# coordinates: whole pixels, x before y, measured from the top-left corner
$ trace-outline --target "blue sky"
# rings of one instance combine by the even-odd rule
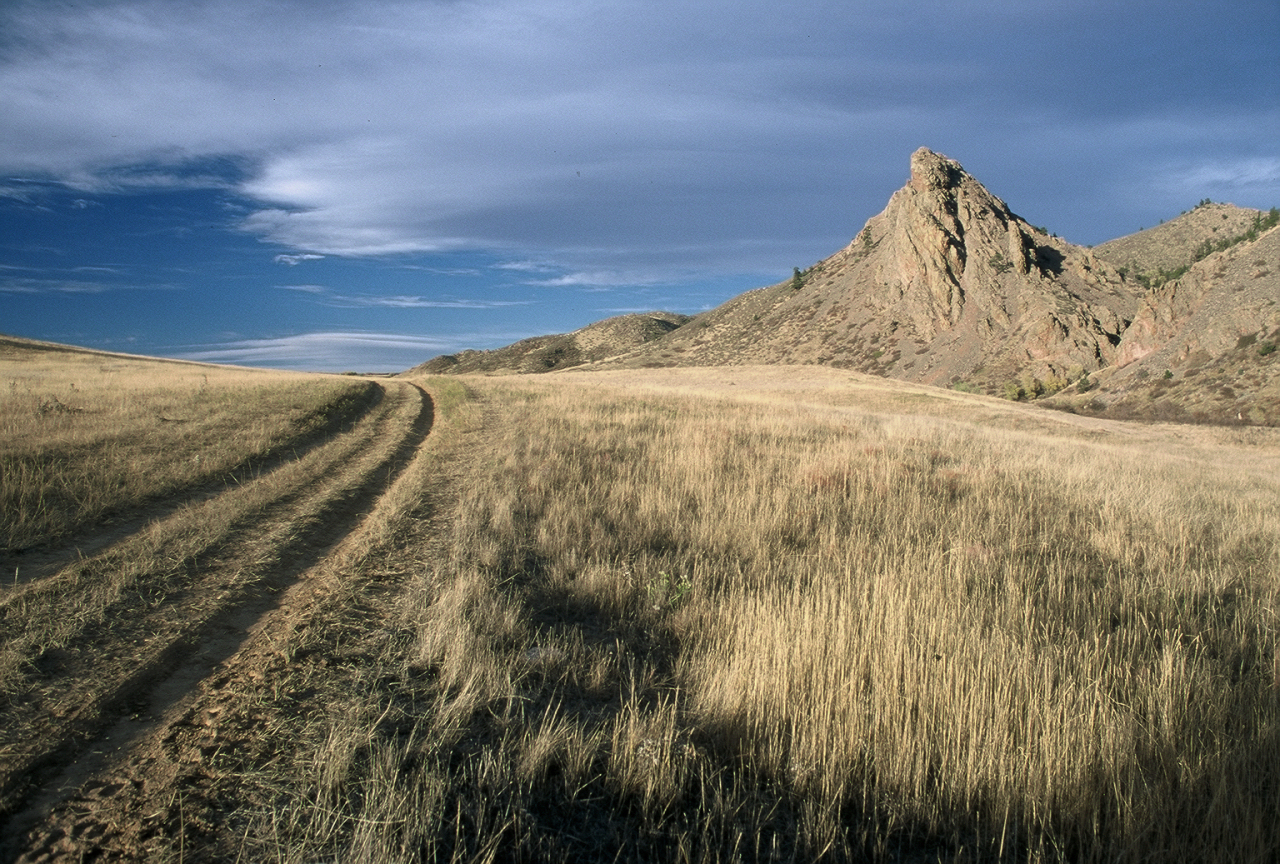
[[[1093,244],[1158,223],[1207,198],[1263,209],[1280,203],[1280,2],[1150,2],[759,0],[427,0],[423,2],[6,2],[0,5],[0,333],[164,356],[315,370],[397,371],[439,354],[569,330],[621,312],[660,309],[694,313],[815,262],[840,249],[907,179],[910,152],[925,145],[956,159],[1022,216],[1077,243]]]

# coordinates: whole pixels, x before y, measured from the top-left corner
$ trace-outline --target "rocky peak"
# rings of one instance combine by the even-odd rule
[[[1027,275],[1036,256],[1029,254],[1036,245],[1027,234],[1032,230],[1013,215],[1005,204],[973,178],[954,160],[922,147],[911,156],[911,180],[892,197],[886,210],[868,223],[873,234],[883,235],[889,243],[879,251],[885,267],[879,277],[886,283],[901,286],[901,298],[913,302],[911,318],[919,334],[929,339],[958,325],[970,301],[983,299],[994,278],[1010,270],[1021,276]],[[967,270],[975,265],[978,269],[966,279]]]
[[[917,191],[926,192],[933,190],[944,190],[952,187],[964,173],[959,163],[933,151],[925,147],[921,147],[912,154],[910,163],[911,173],[910,186]]]
[[[1112,363],[1121,334],[1136,310],[1139,295],[1114,269],[1087,250],[1048,235],[1023,221],[956,161],[925,147],[910,155],[910,179],[842,250],[784,283],[745,295],[700,317],[698,324],[673,334],[655,349],[683,363],[767,362],[832,363],[897,378],[944,384],[962,381],[993,389],[1026,372],[1055,380]]]

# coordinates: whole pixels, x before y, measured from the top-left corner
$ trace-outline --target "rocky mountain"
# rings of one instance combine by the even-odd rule
[[[1028,224],[952,160],[922,147],[911,156],[910,180],[843,250],[778,285],[747,293],[698,317],[679,331],[614,363],[618,365],[784,363],[820,363],[944,386],[959,384],[990,390],[1028,371],[1041,380],[1060,380],[1114,364],[1122,334],[1138,309],[1143,289],[1097,255]]]
[[[1026,222],[954,161],[923,147],[910,156],[910,179],[841,251],[776,285],[750,291],[690,320],[668,316],[623,316],[562,336],[541,337],[496,350],[439,357],[415,371],[544,372],[572,365],[613,368],[685,365],[826,364],[891,377],[1021,399],[1043,399],[1048,406],[1117,416],[1262,423],[1280,423],[1280,362],[1274,354],[1280,331],[1280,215],[1206,201],[1167,223],[1091,248],[1074,245]]]
[[[688,316],[665,312],[617,316],[596,322],[571,333],[534,337],[500,348],[486,351],[470,350],[452,355],[441,355],[401,374],[463,374],[542,373],[575,366],[626,353],[645,343],[663,336],[690,320]]]
[[[1149,290],[1121,341],[1114,366],[1101,372],[1083,394],[1079,386],[1056,397],[1047,404],[1111,416],[1223,423],[1243,422],[1273,425],[1280,420],[1280,286],[1280,211],[1265,215],[1253,210],[1246,232],[1217,242],[1236,241],[1194,263],[1184,274]]]

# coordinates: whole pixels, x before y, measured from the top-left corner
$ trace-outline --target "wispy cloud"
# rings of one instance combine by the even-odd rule
[[[526,305],[532,305],[534,301],[508,301],[465,299],[433,299],[415,295],[344,294],[319,285],[277,285],[281,289],[309,294],[317,298],[316,302],[338,308],[442,308],[483,310]]]
[[[274,257],[274,262],[285,264],[291,266],[295,266],[304,261],[323,259],[326,256],[312,253],[301,253],[299,254],[279,254]]]
[[[666,281],[655,275],[643,273],[623,273],[611,271],[584,271],[568,273],[559,276],[543,279],[529,280],[526,284],[547,287],[582,287],[590,289],[609,289],[623,287],[637,287],[654,285]]]
[[[0,293],[37,295],[35,294],[98,294],[110,291],[127,289],[133,286],[111,284],[81,280],[38,278],[13,278],[9,279],[0,279]]]
[[[354,331],[350,332],[317,332],[269,338],[235,340],[217,344],[177,348],[165,353],[175,358],[227,364],[263,366],[311,371],[402,371],[439,354],[458,350],[462,345],[457,338]]]
[[[1280,157],[1248,158],[1231,161],[1217,160],[1192,167],[1181,172],[1176,179],[1180,185],[1196,188],[1214,187],[1243,190],[1252,188],[1275,189],[1280,186]]]

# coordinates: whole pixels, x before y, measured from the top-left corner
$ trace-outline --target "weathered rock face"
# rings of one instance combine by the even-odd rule
[[[1280,425],[1280,258],[1280,228],[1272,228],[1251,240],[1246,240],[1207,256],[1178,278],[1152,289],[1144,298],[1118,349],[1115,366],[1096,376],[1096,387],[1082,394],[1064,393],[1053,401],[1084,412],[1102,412],[1106,416],[1218,423]]]
[[[993,382],[1032,368],[1038,373],[1064,373],[1075,366],[1088,371],[1113,362],[1120,337],[1136,310],[1140,292],[1089,251],[1044,234],[1021,219],[954,161],[922,147],[911,156],[911,179],[844,249],[804,272],[798,289],[792,281],[744,295],[701,317],[694,326],[661,341],[680,363],[824,363],[936,384],[965,380]]]
[[[1042,233],[1012,213],[1006,204],[948,158],[922,148],[912,155],[910,183],[892,197],[884,212],[870,220],[867,227],[874,247],[848,274],[852,282],[865,284],[869,300],[892,298],[887,307],[911,324],[909,336],[929,373],[921,375],[921,362],[896,374],[935,381],[944,376],[967,376],[982,366],[1025,367],[1029,362],[1058,372],[1074,366],[1092,370],[1112,362],[1122,332],[1136,309],[1138,292],[1126,285],[1120,274],[1084,249]]]
[[[1242,337],[1267,333],[1280,326],[1280,238],[1280,230],[1272,229],[1254,241],[1239,245],[1201,261],[1180,278],[1149,291],[1119,346],[1115,365],[1126,367],[1139,361],[1158,362],[1161,368],[1177,368],[1192,356],[1216,357],[1234,349]]]

